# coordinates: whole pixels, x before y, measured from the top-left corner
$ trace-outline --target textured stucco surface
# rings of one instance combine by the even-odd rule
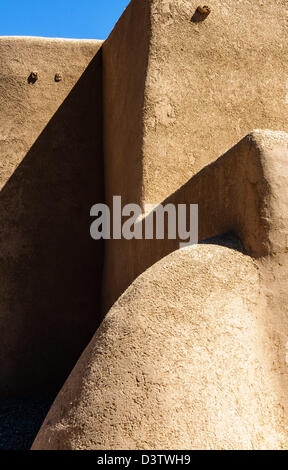
[[[253,129],[265,129],[287,131],[287,68],[288,64],[287,21],[288,6],[286,0],[210,0],[211,14],[203,21],[193,22],[193,16],[199,4],[198,0],[132,0],[103,47],[104,89],[105,113],[104,128],[106,199],[110,203],[113,195],[121,195],[124,202],[157,205],[177,190],[204,167],[228,150]],[[132,280],[142,271],[129,265],[142,263],[130,246],[112,240],[106,247],[104,285],[108,292],[104,291],[104,304],[110,307],[109,290],[117,289],[112,304],[129,284],[125,282],[125,269],[132,273]]]
[[[288,63],[287,26],[288,5],[286,0],[210,0],[211,13],[204,21],[195,23],[190,20],[199,4],[199,0],[151,0],[151,40],[148,72],[146,81],[145,102],[143,161],[143,201],[158,203],[206,165],[233,146],[235,142],[254,129],[266,128],[287,131],[287,67]]]
[[[2,187],[13,173],[28,151],[63,102],[101,46],[103,41],[95,41],[20,37],[0,37],[1,74],[0,79],[1,126],[0,142],[1,148],[1,163],[0,182]],[[28,77],[32,71],[38,72],[38,79],[35,84],[28,83]],[[61,82],[55,82],[55,73],[61,73],[62,77]]]
[[[288,204],[287,63],[287,2],[283,0],[210,0],[211,13],[204,19],[194,14],[198,3],[188,0],[132,0],[103,47],[100,41],[78,41],[29,38],[0,38],[0,165],[0,338],[0,395],[22,393],[56,383],[58,387],[76,363],[49,412],[32,448],[36,449],[287,449],[288,377],[287,255],[288,247]],[[199,240],[231,232],[241,239],[244,253],[222,247],[201,245],[179,250],[179,240],[111,240],[104,245],[89,238],[89,208],[97,202],[111,203],[113,195],[122,195],[122,203],[159,204],[199,204]],[[38,72],[38,81],[29,84],[29,73]],[[108,312],[98,329],[100,317]],[[63,80],[54,81],[58,72]]]
[[[288,135],[282,132],[255,131],[212,164],[206,167],[170,197],[170,202],[199,202],[200,216],[200,238],[212,236],[226,229],[237,229],[248,255],[227,248],[201,245],[177,250],[175,242],[151,241],[130,246],[130,258],[148,264],[148,269],[135,280],[108,313],[53,404],[33,445],[33,449],[277,449],[287,448],[288,379],[287,368],[288,321],[287,312],[287,241],[288,233],[287,208],[287,166]],[[165,250],[174,251],[165,257]]]
[[[102,90],[101,41],[54,40],[34,38],[0,38],[0,180],[1,184],[0,201],[0,371],[0,394],[15,394],[38,389],[54,382],[62,383],[97,327],[102,273],[103,246],[92,241],[89,235],[89,209],[95,202],[104,200],[103,182],[102,121]],[[38,72],[38,80],[33,84],[27,81],[32,70]],[[55,73],[61,73],[63,81],[55,82]]]
[[[174,252],[154,265],[137,279],[111,309],[56,399],[33,445],[33,449],[271,449],[287,447],[287,415],[284,409],[286,390],[281,383],[278,342],[273,341],[274,330],[265,297],[262,292],[260,271],[251,257],[223,247],[199,245]]]
[[[213,236],[228,232],[233,232],[238,235],[248,253],[256,259],[271,254],[286,251],[288,242],[288,222],[287,218],[288,178],[286,167],[288,158],[288,134],[283,132],[256,130],[244,138],[222,156],[208,165],[162,202],[164,206],[172,203],[176,208],[178,204],[198,204],[199,220],[198,235],[200,241]],[[168,240],[167,219],[165,240],[124,240],[109,240],[108,249],[105,283],[103,287],[104,293],[104,306],[110,307],[137,276],[160,259],[178,248],[181,239]],[[196,222],[191,220],[187,211],[187,229]],[[118,251],[122,256],[117,256]],[[151,217],[151,213],[145,217]]]
[[[140,177],[142,185],[138,197],[142,203],[157,204],[176,190],[203,167],[233,146],[239,140],[254,129],[265,128],[287,131],[287,16],[288,8],[286,0],[210,0],[211,13],[203,22],[193,22],[192,18],[199,4],[198,0],[132,0],[108,39],[104,44],[105,106],[107,117],[105,124],[105,143],[108,162],[109,182],[115,172],[121,172],[112,188],[113,194],[122,194],[125,199],[128,192],[133,193]],[[109,142],[113,126],[115,146]],[[140,176],[134,171],[129,171],[132,165],[133,170],[142,171]]]

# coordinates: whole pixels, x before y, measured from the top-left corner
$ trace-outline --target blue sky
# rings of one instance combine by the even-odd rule
[[[5,36],[9,35],[18,36],[35,36],[56,37],[98,39],[105,39],[109,34],[118,19],[129,2],[129,0],[21,0],[0,0],[0,36]]]

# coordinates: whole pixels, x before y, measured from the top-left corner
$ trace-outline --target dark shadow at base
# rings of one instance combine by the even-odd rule
[[[56,392],[48,391],[35,396],[36,395],[15,399],[17,398],[9,398],[0,400],[0,450],[29,450],[31,447],[42,424],[56,396]]]

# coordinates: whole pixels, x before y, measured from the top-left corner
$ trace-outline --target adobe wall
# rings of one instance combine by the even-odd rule
[[[130,202],[155,205],[164,201],[204,167],[224,153],[254,129],[287,130],[287,79],[288,53],[286,20],[288,3],[282,0],[252,1],[210,0],[211,12],[205,19],[194,15],[199,2],[195,0],[132,0],[103,47],[104,89],[104,129],[106,200],[111,204],[112,195],[122,195],[123,204]],[[143,256],[128,243],[112,239],[106,244],[104,286],[104,304],[110,306],[136,276],[149,266],[149,256]],[[161,242],[158,251],[159,257],[168,252]],[[207,197],[214,198],[212,181],[211,191]]]
[[[288,153],[288,134],[283,132],[256,130],[244,138],[218,159],[205,167],[176,191],[163,201],[163,206],[172,204],[177,209],[179,204],[186,204],[186,229],[191,231],[197,221],[190,219],[189,204],[198,204],[198,233],[199,241],[215,236],[231,232],[237,235],[242,242],[247,253],[254,258],[260,258],[284,252],[287,248],[288,240],[288,221],[286,208],[287,192],[287,176],[286,165]],[[124,240],[126,239],[107,241],[113,255],[121,254],[112,260],[116,268],[108,270],[103,289],[104,308],[110,308],[118,298],[139,275],[163,257],[177,249],[184,240],[180,238],[177,230],[175,239],[168,239],[168,227],[166,218],[164,239],[156,239],[155,225],[156,217],[152,210],[142,221],[142,239]],[[154,227],[154,239],[144,239],[146,219],[151,219]],[[108,250],[107,264],[110,259]]]
[[[121,278],[130,286],[111,308],[59,393],[46,418],[31,449],[55,450],[66,449],[188,449],[287,449],[288,378],[287,373],[288,320],[287,315],[287,254],[288,232],[287,202],[288,198],[287,171],[288,133],[255,130],[212,164],[208,165],[165,201],[174,204],[199,202],[200,219],[199,234],[204,238],[232,229],[241,237],[248,254],[239,253],[234,245],[229,249],[213,245],[202,244],[177,250],[177,242],[158,240],[126,242],[128,257],[126,266],[121,266]],[[133,281],[137,268],[139,276]]]
[[[153,203],[158,203],[178,188],[207,164],[217,158],[253,129],[287,130],[287,69],[288,63],[287,20],[288,6],[286,0],[251,0],[245,1],[223,0],[210,0],[211,13],[204,21],[196,22],[191,21],[200,0],[152,0],[151,5],[151,35],[148,72],[146,82],[144,125],[143,169],[143,201]]]
[[[112,195],[121,195],[123,203],[156,204],[169,197],[208,163],[215,159],[254,128],[286,129],[286,85],[287,49],[284,1],[242,2],[211,0],[212,13],[203,21],[194,15],[198,3],[189,0],[132,0],[102,48],[100,41],[57,40],[30,38],[0,38],[1,73],[0,82],[1,135],[0,142],[1,161],[0,178],[1,183],[0,282],[0,315],[5,341],[0,348],[3,373],[0,380],[18,389],[38,377],[43,384],[67,372],[99,322],[100,296],[104,252],[102,243],[95,242],[89,237],[90,207],[96,202],[112,202]],[[148,249],[145,241],[140,245],[113,240],[105,245],[104,292],[104,312],[142,271],[171,251],[171,244],[159,243]],[[221,213],[225,220],[216,226],[226,230],[234,224]],[[32,71],[38,72],[39,78],[34,84],[27,81]],[[202,204],[208,204],[206,191],[200,191]],[[55,73],[62,74],[62,81],[55,82]],[[195,203],[200,202],[193,182]],[[61,359],[51,372],[61,349]],[[102,86],[102,49],[103,53],[103,91]],[[190,202],[184,189],[185,197],[182,202]],[[27,366],[34,365],[27,376]],[[214,198],[212,181],[210,198]],[[208,216],[212,209],[206,206]],[[211,233],[203,227],[202,233]],[[55,334],[52,347],[51,334]]]
[[[141,191],[138,195],[139,202],[155,204],[159,203],[178,188],[208,163],[219,157],[245,135],[256,128],[287,131],[287,76],[288,54],[286,19],[288,9],[286,0],[249,1],[219,0],[210,0],[211,12],[205,19],[195,15],[199,0],[132,0],[103,47],[105,86],[105,123],[106,179],[111,183],[107,188],[109,198],[111,193],[127,197],[125,189],[134,197],[135,186],[141,181]]]
[[[78,362],[52,406],[33,445],[32,450],[136,449],[147,450],[168,449],[287,449],[287,383],[280,382],[288,374],[284,348],[287,333],[279,340],[279,329],[273,325],[271,310],[267,306],[256,263],[249,257],[228,248],[201,245],[176,251],[152,266],[136,280],[113,306]]]
[[[102,277],[103,243],[92,242],[89,233],[89,210],[93,203],[104,200],[102,133],[102,74],[101,41],[54,40],[35,38],[2,38],[0,40],[0,179],[1,188],[0,199],[0,371],[0,394],[13,394],[62,383],[98,325],[99,302]],[[32,84],[28,79],[31,72],[38,72],[38,80]],[[57,73],[61,74],[62,81],[54,81]]]

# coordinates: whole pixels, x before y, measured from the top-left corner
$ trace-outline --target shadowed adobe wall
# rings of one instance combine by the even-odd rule
[[[0,146],[1,154],[0,183],[2,187],[13,173],[28,151],[74,86],[89,63],[101,46],[102,41],[96,41],[18,37],[0,37],[0,54],[1,64],[0,87],[0,107],[1,111]],[[38,72],[38,79],[34,84],[28,83],[31,72]],[[55,76],[59,72],[63,79],[55,83]]]
[[[233,228],[242,238],[249,255],[222,247],[199,245],[179,250],[175,241],[158,240],[129,242],[130,263],[120,274],[129,286],[108,313],[59,393],[42,426],[32,448],[47,450],[74,449],[283,449],[287,448],[288,384],[287,365],[288,297],[287,290],[288,196],[287,173],[288,133],[257,131],[244,139],[215,162],[207,166],[165,201],[175,203],[199,202],[201,239]],[[133,263],[141,275],[131,283],[131,267]]]
[[[106,191],[107,201],[111,201],[113,195],[121,195],[125,204],[128,194],[133,195],[135,203],[156,205],[167,198],[207,164],[219,157],[253,129],[287,130],[287,83],[288,51],[286,18],[288,10],[287,2],[283,0],[258,1],[210,0],[211,12],[206,18],[195,14],[199,0],[133,0],[130,4],[103,47],[105,120],[104,131],[106,172]],[[107,242],[105,259],[104,294],[105,304],[110,295],[109,289],[117,291],[114,301],[127,285],[122,274],[130,271],[132,280],[139,274],[140,256],[131,249],[131,243],[113,240]]]
[[[198,232],[199,241],[232,231],[241,239],[248,254],[255,258],[259,258],[285,252],[288,244],[288,218],[286,209],[288,197],[287,182],[288,134],[283,132],[256,130],[244,138],[227,152],[216,160],[208,165],[162,202],[163,207],[172,204],[175,208],[180,204],[198,204],[199,225]],[[123,265],[117,258],[117,270],[110,272],[104,287],[104,306],[109,309],[117,299],[140,274],[166,255],[179,248],[180,239],[168,239],[167,218],[165,219],[165,240],[149,239],[116,240],[110,241],[122,252]],[[186,230],[191,229],[195,221],[190,219],[189,209],[187,211]],[[142,232],[144,237],[146,219],[153,217],[155,226],[155,215],[151,211],[143,221]]]
[[[90,223],[89,212],[92,203],[104,201],[102,135],[102,61],[99,41],[54,40],[30,38],[0,38],[0,75],[0,176],[2,188],[0,194],[0,367],[0,394],[22,392],[63,382],[97,326],[102,273],[103,245],[90,239],[89,228]],[[38,72],[38,81],[29,84],[28,77],[32,71]],[[55,82],[55,73],[61,74],[63,80]]]
[[[135,280],[113,306],[73,370],[51,408],[32,447],[36,450],[85,449],[263,449],[287,449],[287,365],[285,361],[285,343],[287,339],[287,315],[281,331],[272,318],[279,313],[268,304],[255,261],[231,249],[221,247],[199,245],[174,252],[151,267]]]

